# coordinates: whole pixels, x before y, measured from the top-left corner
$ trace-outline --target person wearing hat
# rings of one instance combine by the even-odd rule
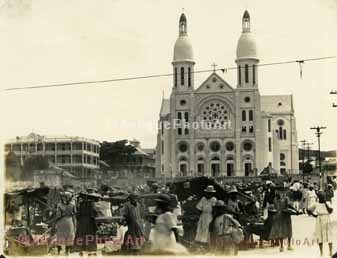
[[[241,226],[239,222],[228,212],[228,208],[222,200],[218,200],[215,205],[214,209],[215,211],[213,227],[212,229],[213,241],[212,240],[213,247],[216,253],[228,255],[238,255],[238,245],[244,238],[243,231]]]
[[[328,184],[326,189],[325,190],[326,201],[332,202],[332,200],[334,196],[334,191],[333,186],[332,184]]]
[[[151,254],[164,254],[169,255],[178,254],[183,255],[188,253],[187,249],[183,246],[177,243],[178,235],[178,228],[175,217],[173,211],[176,206],[176,201],[170,196],[166,194],[161,194],[156,200],[157,206],[155,211],[157,215],[155,222],[155,226],[151,234],[150,240],[151,242],[151,246],[150,250]]]
[[[323,256],[323,243],[328,243],[329,247],[329,255],[332,256],[332,252],[333,244],[332,246],[333,236],[333,226],[331,220],[330,215],[333,211],[331,204],[331,202],[326,201],[325,194],[323,191],[319,191],[317,195],[318,197],[318,202],[312,203],[308,208],[308,213],[315,213],[316,220],[315,229],[315,236],[316,236],[320,251],[321,256]]]
[[[144,229],[142,223],[143,220],[141,214],[141,209],[140,205],[137,200],[139,195],[132,193],[128,195],[127,201],[122,210],[122,214],[128,228],[127,232],[125,234],[122,249],[123,251],[128,252],[136,253],[140,251],[145,241],[144,233]]]
[[[75,219],[76,212],[76,208],[71,202],[72,194],[69,192],[61,192],[61,203],[58,204],[56,212],[56,242],[58,254],[60,254],[63,246],[65,246],[65,254],[68,255],[74,243],[76,223],[76,217]]]
[[[238,191],[235,185],[231,186],[228,192],[227,192],[229,196],[228,203],[227,202],[228,212],[231,213],[237,220],[242,210],[241,208],[241,204],[238,198]]]
[[[81,202],[80,200],[77,216],[77,222],[78,220],[74,248],[76,251],[80,251],[80,254],[83,254],[83,252],[87,252],[95,254],[97,250],[97,245],[96,236],[97,226],[95,220],[97,216],[97,212],[95,208],[95,204],[102,196],[89,188],[89,192],[81,193]]]
[[[201,198],[196,207],[201,213],[198,223],[197,228],[195,239],[195,241],[199,242],[200,243],[206,247],[209,247],[210,236],[209,231],[209,226],[212,221],[213,217],[213,207],[215,206],[217,199],[213,196],[216,192],[213,185],[208,185],[204,191],[204,196]]]

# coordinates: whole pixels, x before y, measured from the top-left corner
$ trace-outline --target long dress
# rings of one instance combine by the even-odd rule
[[[274,215],[270,234],[269,238],[272,239],[280,239],[291,238],[292,236],[292,226],[291,215],[285,212],[284,211],[288,208],[289,200],[286,196],[285,198],[279,199],[275,199],[274,203],[276,211],[278,212]]]
[[[315,234],[318,243],[332,243],[333,234],[332,230],[332,226],[331,222],[330,215],[326,207],[325,203],[320,203],[316,202],[318,203],[313,203],[308,209],[316,213],[317,215],[315,226]],[[331,208],[331,203],[327,201],[327,205]]]
[[[209,241],[209,226],[212,221],[213,217],[212,212],[217,200],[215,197],[208,199],[206,197],[202,197],[198,204],[197,204],[196,208],[202,212],[201,214],[198,222],[196,235],[195,240],[196,241],[203,243],[208,243]]]
[[[94,202],[91,200],[83,200],[80,204],[78,212],[76,236],[75,239],[75,244],[76,250],[83,251],[87,251],[91,252],[97,250],[97,246],[96,235],[97,227],[95,222],[95,218],[97,213],[94,207]]]
[[[56,223],[56,231],[57,245],[62,246],[60,245],[72,246],[74,241],[75,235],[75,230],[74,217],[76,213],[76,211],[75,206],[69,203],[70,204],[60,204],[58,205],[56,214],[57,218],[59,218],[57,222]]]
[[[122,212],[127,224],[128,228],[127,232],[125,233],[123,246],[123,250],[140,250],[143,245],[145,241],[144,230],[141,224],[142,219],[140,213],[140,206],[137,202],[135,206],[129,202],[127,202],[124,207]]]
[[[171,229],[177,228],[176,221],[174,217],[173,213],[169,211],[159,215],[156,220],[155,227],[153,231],[151,247],[151,253],[158,254],[189,254],[186,248],[177,242],[174,233]]]

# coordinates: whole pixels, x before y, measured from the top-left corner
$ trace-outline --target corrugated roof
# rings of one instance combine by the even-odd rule
[[[154,155],[155,153],[155,149],[151,148],[145,148],[147,149],[143,149],[143,151],[150,155]]]
[[[261,110],[268,113],[291,113],[293,110],[292,95],[267,95],[265,96],[261,96]]]
[[[142,149],[138,147],[135,148],[137,149],[134,154],[137,155],[142,155],[146,156],[150,155],[147,153]]]

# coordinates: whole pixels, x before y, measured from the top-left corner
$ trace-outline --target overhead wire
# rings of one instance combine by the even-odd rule
[[[86,85],[97,84],[103,84],[113,82],[128,81],[154,78],[174,76],[174,73],[165,73],[163,74],[149,75],[139,76],[120,78],[100,80],[85,81],[75,82],[70,82],[50,84],[38,85],[19,87],[6,88],[1,91],[11,91],[28,90],[45,88],[66,87]],[[337,58],[337,56],[328,56],[324,57],[310,58],[304,59],[292,60],[276,62],[257,64],[254,66],[258,67],[271,66],[287,64],[296,63],[302,64],[305,62],[317,61],[321,60],[332,59]],[[221,67],[223,68],[201,70],[195,71],[190,73],[198,74],[210,72],[221,71],[224,73],[230,70],[235,70],[239,67]],[[251,67],[254,65],[248,65]]]

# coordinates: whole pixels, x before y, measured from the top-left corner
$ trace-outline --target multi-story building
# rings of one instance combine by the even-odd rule
[[[98,141],[79,137],[57,136],[43,136],[33,133],[32,133],[27,136],[17,137],[6,142],[5,147],[5,152],[14,152],[17,157],[23,162],[28,156],[37,155],[45,156],[51,164],[64,169],[81,179],[89,179],[95,177],[95,172],[99,167],[99,158],[100,146]]]
[[[297,134],[293,101],[292,95],[284,95],[264,96],[260,94],[259,85],[259,59],[256,42],[251,29],[249,12],[245,11],[242,20],[242,32],[237,45],[235,62],[237,74],[236,88],[233,87],[218,74],[215,69],[210,74],[208,78],[195,89],[195,64],[192,45],[187,32],[187,20],[185,14],[181,15],[179,22],[179,35],[174,47],[173,62],[173,75],[172,92],[169,99],[163,99],[160,114],[159,122],[161,126],[157,136],[157,176],[168,177],[203,175],[216,177],[229,176],[244,176],[255,175],[262,171],[265,167],[270,166],[280,174],[298,173],[298,157]]]

